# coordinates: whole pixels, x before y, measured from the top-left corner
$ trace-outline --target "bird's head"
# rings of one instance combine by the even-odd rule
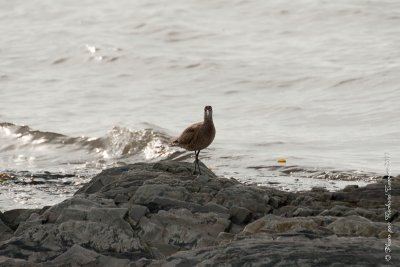
[[[210,106],[205,106],[204,111],[204,115],[205,119],[212,119],[212,107]]]

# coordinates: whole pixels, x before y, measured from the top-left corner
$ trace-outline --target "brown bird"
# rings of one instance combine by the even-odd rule
[[[215,135],[216,131],[214,125],[212,115],[212,107],[207,105],[204,109],[204,121],[202,122],[196,123],[186,128],[180,136],[172,141],[172,145],[175,145],[183,148],[189,151],[195,151],[195,165],[193,173],[194,175],[196,172],[196,167],[198,168],[199,174],[201,174],[198,157],[201,150],[206,148],[213,142]]]

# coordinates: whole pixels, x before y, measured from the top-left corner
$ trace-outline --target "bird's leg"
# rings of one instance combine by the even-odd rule
[[[195,152],[195,159],[194,168],[193,175],[196,174],[197,160],[197,151],[193,151]]]
[[[199,172],[200,176],[201,174],[201,170],[200,169],[198,156],[199,156],[200,151],[199,149],[196,155],[196,161]]]

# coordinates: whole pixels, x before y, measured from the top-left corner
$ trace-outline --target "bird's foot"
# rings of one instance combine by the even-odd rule
[[[196,175],[197,173],[197,176],[201,175],[201,171],[199,169],[198,173],[196,170],[193,170],[192,175]]]
[[[196,170],[198,170],[198,175],[201,175],[201,171],[198,158],[196,158],[194,162],[194,169],[192,174],[194,175],[196,174]]]

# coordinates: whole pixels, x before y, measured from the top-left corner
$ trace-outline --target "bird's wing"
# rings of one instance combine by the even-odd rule
[[[178,139],[175,141],[181,145],[183,145],[190,144],[199,128],[201,127],[202,123],[200,122],[201,123],[196,123],[192,125],[185,129]]]

